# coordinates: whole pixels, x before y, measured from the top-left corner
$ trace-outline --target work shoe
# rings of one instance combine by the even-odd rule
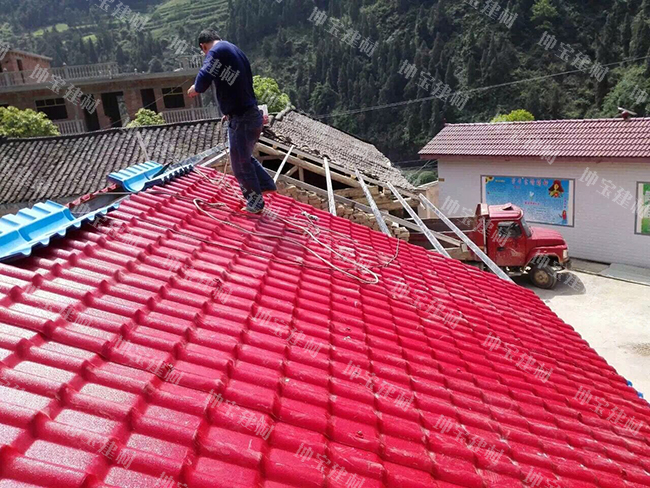
[[[259,208],[253,207],[247,205],[243,207],[242,206],[241,210],[246,212],[254,214],[258,214],[262,212],[263,211],[263,207]]]

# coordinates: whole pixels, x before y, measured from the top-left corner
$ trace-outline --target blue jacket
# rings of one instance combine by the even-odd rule
[[[236,45],[223,40],[216,43],[207,54],[204,63],[195,80],[195,90],[199,93],[205,92],[213,81],[215,83],[218,102],[222,113],[228,115],[240,115],[252,107],[257,106],[257,101],[254,93],[251,66],[246,56]]]

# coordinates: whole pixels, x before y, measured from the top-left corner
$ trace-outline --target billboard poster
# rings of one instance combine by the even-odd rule
[[[650,183],[646,182],[638,183],[637,199],[638,197],[637,210],[637,227],[636,232],[639,234],[650,235]]]
[[[482,176],[482,187],[485,204],[494,205],[512,203],[523,209],[526,220],[530,222],[564,226],[574,226],[574,210],[573,206],[574,190],[574,180],[569,179],[543,178],[511,176]]]

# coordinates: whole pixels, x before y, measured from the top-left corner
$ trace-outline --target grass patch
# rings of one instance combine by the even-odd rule
[[[44,34],[45,30],[48,30],[55,26],[58,32],[63,32],[68,30],[69,28],[68,24],[63,23],[59,23],[54,26],[50,26],[43,28],[37,30],[32,33],[35,36],[41,36]]]

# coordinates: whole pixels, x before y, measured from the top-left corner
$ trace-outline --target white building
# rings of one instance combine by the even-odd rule
[[[439,176],[439,206],[449,216],[471,215],[479,202],[494,204],[511,202],[523,207],[527,221],[534,225],[552,228],[561,232],[567,242],[572,257],[608,263],[618,263],[650,267],[650,118],[570,120],[448,125],[419,152],[423,159],[437,159]]]

